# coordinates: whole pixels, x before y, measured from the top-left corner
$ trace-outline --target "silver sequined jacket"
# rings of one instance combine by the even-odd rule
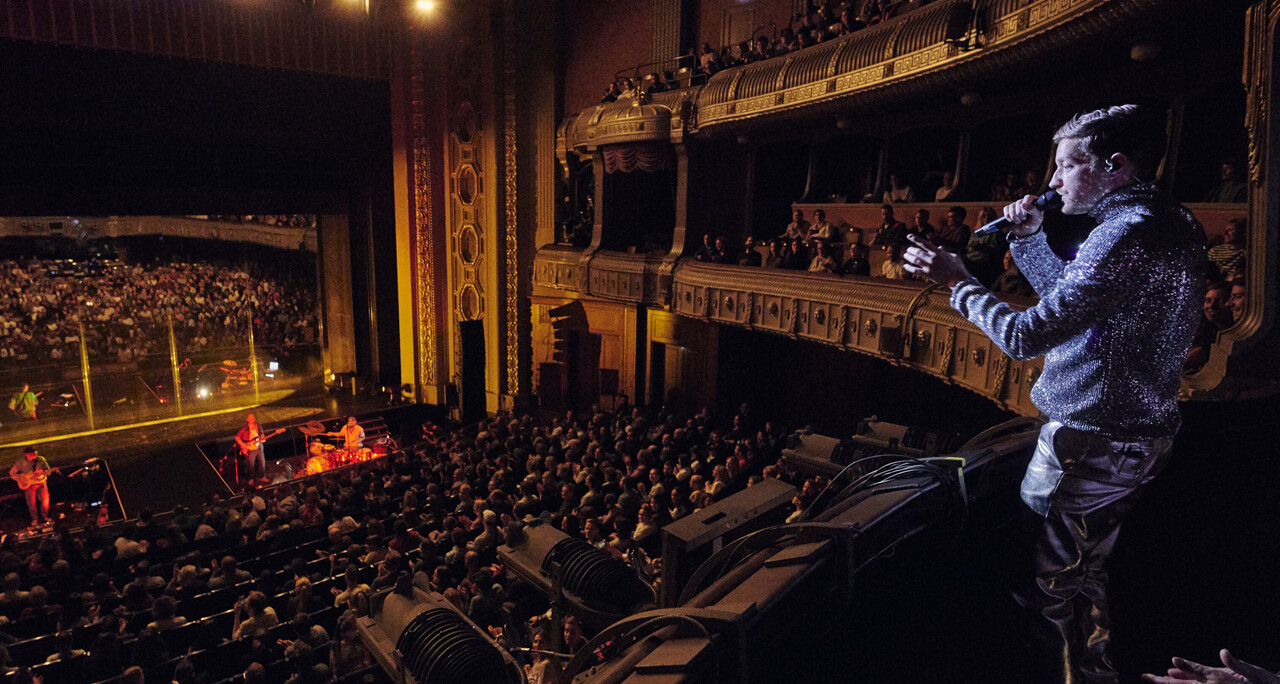
[[[1031,394],[1032,401],[1050,418],[1070,427],[1116,439],[1142,440],[1173,436],[1181,423],[1176,401],[1182,367],[1199,320],[1203,299],[1204,231],[1187,208],[1161,200],[1153,185],[1135,184],[1112,192],[1099,201],[1090,214],[1099,222],[1070,263],[1051,252],[1043,233],[1009,242],[1016,262],[1041,297],[1039,304],[1020,312],[1003,303],[973,278],[957,284],[950,299],[953,307],[982,330],[1010,357],[1022,360],[1044,355],[1044,369]]]

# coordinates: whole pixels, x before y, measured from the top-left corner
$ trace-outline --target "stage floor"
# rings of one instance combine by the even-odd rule
[[[223,477],[216,468],[224,453],[204,453],[198,445],[227,444],[244,423],[244,416],[252,411],[265,428],[339,418],[351,415],[366,415],[389,410],[381,396],[329,394],[318,380],[303,383],[286,393],[262,393],[271,403],[163,422],[122,427],[116,430],[59,438],[58,434],[34,444],[51,465],[71,471],[93,456],[107,461],[126,517],[136,517],[141,510],[166,511],[178,505],[197,507],[215,493],[224,495],[237,488],[234,477]],[[268,474],[275,482],[301,473],[306,448],[291,430],[267,443]],[[19,504],[0,511],[0,529],[26,525],[24,505]],[[24,446],[0,447],[0,466],[5,472],[21,456]],[[394,409],[398,411],[438,414],[436,407],[408,406]],[[15,442],[7,424],[0,436],[7,445]]]

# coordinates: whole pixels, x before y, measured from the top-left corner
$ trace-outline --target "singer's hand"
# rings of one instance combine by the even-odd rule
[[[911,273],[920,274],[937,283],[953,287],[959,282],[971,277],[961,259],[954,254],[941,249],[922,237],[912,234],[907,237],[915,246],[908,248],[904,254],[904,269]]]
[[[1044,216],[1043,211],[1033,206],[1037,198],[1034,194],[1027,196],[1004,207],[1004,218],[1015,225],[1009,230],[1009,234],[1019,237],[1033,234],[1039,230]]]

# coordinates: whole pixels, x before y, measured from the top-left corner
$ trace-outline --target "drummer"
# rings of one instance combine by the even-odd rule
[[[350,451],[354,451],[361,448],[366,437],[364,429],[358,425],[355,416],[349,417],[345,426],[340,430],[336,432],[330,432],[324,433],[328,436],[335,437],[341,437],[343,442],[342,448]]]

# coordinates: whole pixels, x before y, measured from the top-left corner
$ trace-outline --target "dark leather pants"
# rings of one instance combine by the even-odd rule
[[[1042,429],[1037,447],[1022,484],[1022,499],[1044,519],[1035,547],[1035,607],[1048,622],[1044,646],[1054,681],[1073,683],[1118,682],[1118,675],[1105,657],[1110,638],[1106,565],[1117,538],[1124,515],[1132,508],[1144,486],[1163,468],[1173,444],[1170,438],[1133,442],[1112,441],[1050,421]]]

